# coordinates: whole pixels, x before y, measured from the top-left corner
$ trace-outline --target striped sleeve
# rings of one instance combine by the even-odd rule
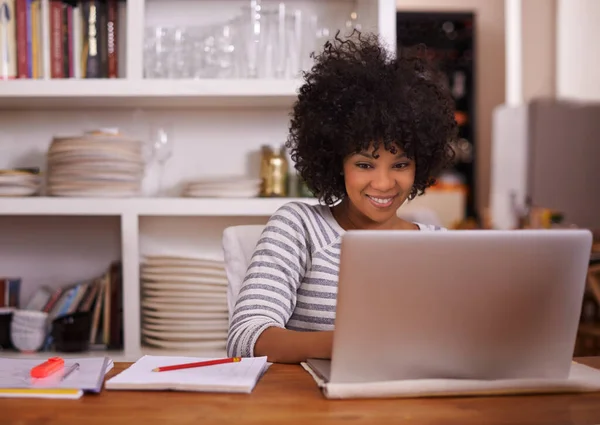
[[[308,232],[300,209],[292,204],[287,204],[279,209],[269,220],[259,239],[238,295],[230,323],[227,342],[227,351],[229,356],[253,357],[255,342],[261,333],[269,327],[285,327],[295,308],[298,289],[307,269],[307,263],[310,257],[308,253],[309,247]]]

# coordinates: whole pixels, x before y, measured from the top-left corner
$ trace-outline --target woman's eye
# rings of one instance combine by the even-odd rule
[[[361,163],[357,164],[357,168],[358,167],[362,169],[366,169],[371,168],[371,165],[369,164],[364,163]]]
[[[394,166],[394,168],[401,169],[408,167],[410,165],[407,163],[399,163]]]

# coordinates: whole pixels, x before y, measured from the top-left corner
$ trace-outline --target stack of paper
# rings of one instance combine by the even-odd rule
[[[0,397],[60,398],[73,399],[79,398],[86,392],[97,393],[101,391],[105,375],[113,368],[114,362],[109,357],[101,357],[97,358],[81,358],[65,359],[64,370],[68,370],[73,364],[78,363],[80,367],[64,378],[62,373],[58,372],[46,378],[40,379],[31,378],[30,373],[31,369],[45,361],[44,359],[0,358]]]
[[[153,369],[160,367],[205,361],[210,359],[191,357],[179,357],[153,356],[145,355],[130,367],[106,382],[105,388],[111,390],[172,390],[206,392],[250,393],[270,364],[266,362],[266,357],[244,358],[237,362],[200,367],[160,372],[154,372]]]

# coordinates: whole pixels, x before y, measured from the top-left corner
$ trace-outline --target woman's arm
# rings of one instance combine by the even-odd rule
[[[286,363],[297,363],[305,361],[309,358],[320,358],[327,359],[331,358],[333,331],[303,332],[287,330],[275,327],[272,327],[267,329],[259,336],[255,345],[254,354],[257,356],[267,356],[269,362]]]
[[[291,203],[280,208],[269,220],[258,242],[236,301],[230,324],[227,345],[228,355],[245,357],[256,356],[267,356],[270,361],[283,362],[296,362],[304,360],[308,357],[326,357],[331,352],[328,333],[298,332],[284,329],[296,306],[297,291],[311,262],[310,252],[311,242],[302,208]]]

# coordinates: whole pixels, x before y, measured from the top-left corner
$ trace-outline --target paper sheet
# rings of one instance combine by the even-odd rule
[[[162,372],[155,372],[151,370],[157,367],[211,360],[207,358],[185,357],[151,356],[146,355],[124,371],[107,381],[104,388],[108,389],[171,390],[217,392],[251,392],[255,385],[269,365],[266,361],[266,357],[244,358],[240,362]]]
[[[38,359],[0,358],[0,389],[14,388],[29,389],[54,388],[77,389],[93,392],[98,392],[101,390],[105,374],[113,367],[113,362],[107,357],[101,357],[97,358],[81,358],[65,359],[64,371],[68,369],[73,363],[79,363],[79,369],[70,374],[65,380],[61,380],[62,376],[61,371],[47,378],[39,379],[31,378],[30,373],[31,369],[37,365],[41,364],[44,360]]]

